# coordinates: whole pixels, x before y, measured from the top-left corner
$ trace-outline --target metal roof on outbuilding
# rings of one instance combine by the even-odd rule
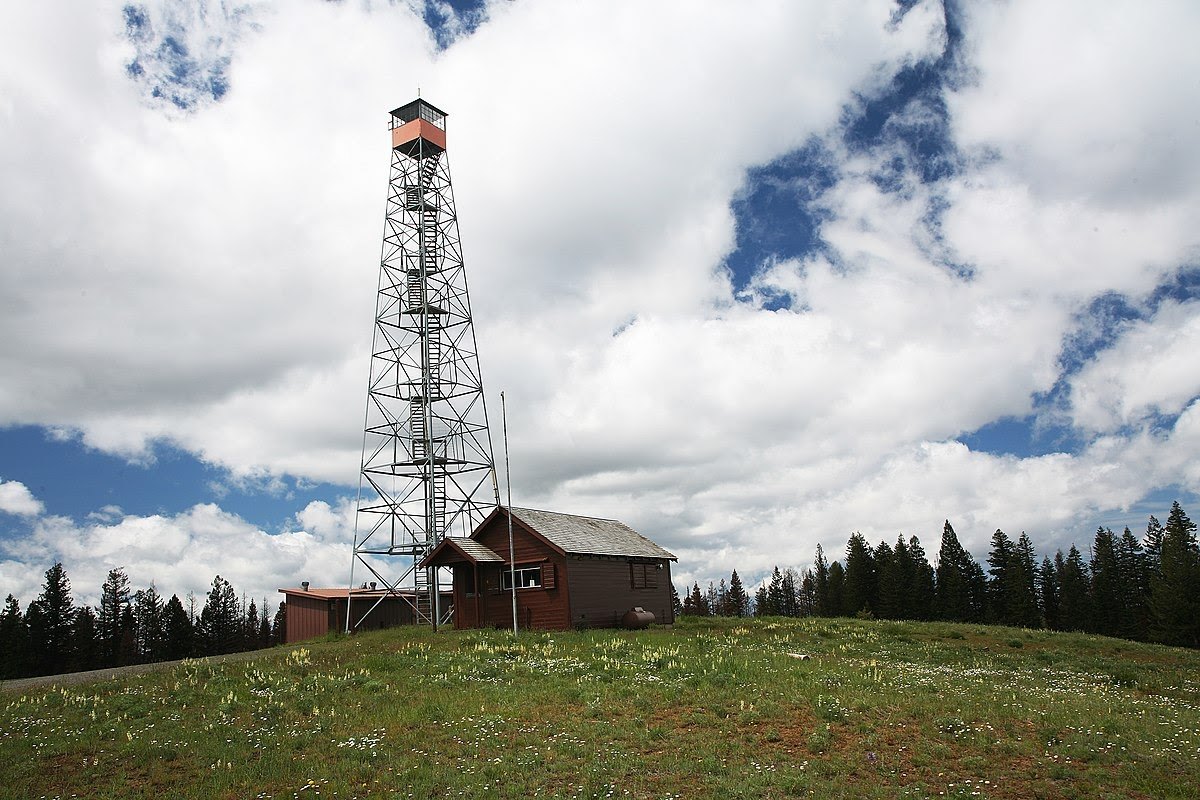
[[[396,589],[397,590],[358,588],[348,589],[344,587],[313,587],[309,588],[297,587],[281,588],[276,591],[288,595],[305,596],[323,599],[343,599],[352,594],[355,598],[364,597],[372,598],[408,593],[412,590]]]
[[[667,551],[619,521],[514,507],[510,510],[515,517],[566,553],[588,555],[628,556],[678,560],[675,555]]]

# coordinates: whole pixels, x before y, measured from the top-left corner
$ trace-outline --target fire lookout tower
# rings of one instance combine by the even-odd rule
[[[449,618],[450,609],[439,607],[439,568],[417,569],[418,562],[448,535],[467,536],[498,502],[492,449],[446,149],[446,113],[420,98],[390,112],[392,155],[375,317],[350,584],[354,592],[354,568],[361,564],[386,590],[385,596],[400,596],[412,604],[416,621],[436,626]],[[353,631],[375,608],[354,619],[347,604],[346,630]]]

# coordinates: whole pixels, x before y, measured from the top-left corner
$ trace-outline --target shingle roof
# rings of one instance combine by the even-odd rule
[[[485,545],[476,540],[462,537],[445,537],[441,542],[424,556],[417,566],[421,568],[435,564],[446,564],[461,563],[461,558],[456,551],[463,553],[473,562],[478,563],[482,562],[503,563],[503,558]],[[447,550],[451,551],[447,560]]]
[[[627,556],[676,559],[672,554],[619,521],[513,507],[512,512],[514,517],[529,526],[565,552],[577,554]]]
[[[477,562],[502,562],[503,558],[486,546],[475,540],[464,537],[446,537],[446,540],[451,542],[458,547],[466,554]]]

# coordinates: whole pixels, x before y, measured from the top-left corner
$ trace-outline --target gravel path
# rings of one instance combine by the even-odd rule
[[[184,662],[178,660],[150,663],[55,675],[40,676],[0,681],[0,692],[12,693],[45,686],[70,686],[141,674],[176,666]],[[211,663],[217,663],[253,660],[268,654],[282,652],[282,647],[247,651],[207,657],[193,660]]]

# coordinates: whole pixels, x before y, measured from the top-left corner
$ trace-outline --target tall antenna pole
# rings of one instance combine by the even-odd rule
[[[502,406],[502,427],[505,456],[507,503],[507,509],[506,513],[508,533],[508,540],[510,556],[510,581],[512,601],[513,629],[514,636],[518,635],[518,626],[515,573],[515,556],[511,509],[511,478],[507,432],[505,396],[503,390],[500,394]]]

